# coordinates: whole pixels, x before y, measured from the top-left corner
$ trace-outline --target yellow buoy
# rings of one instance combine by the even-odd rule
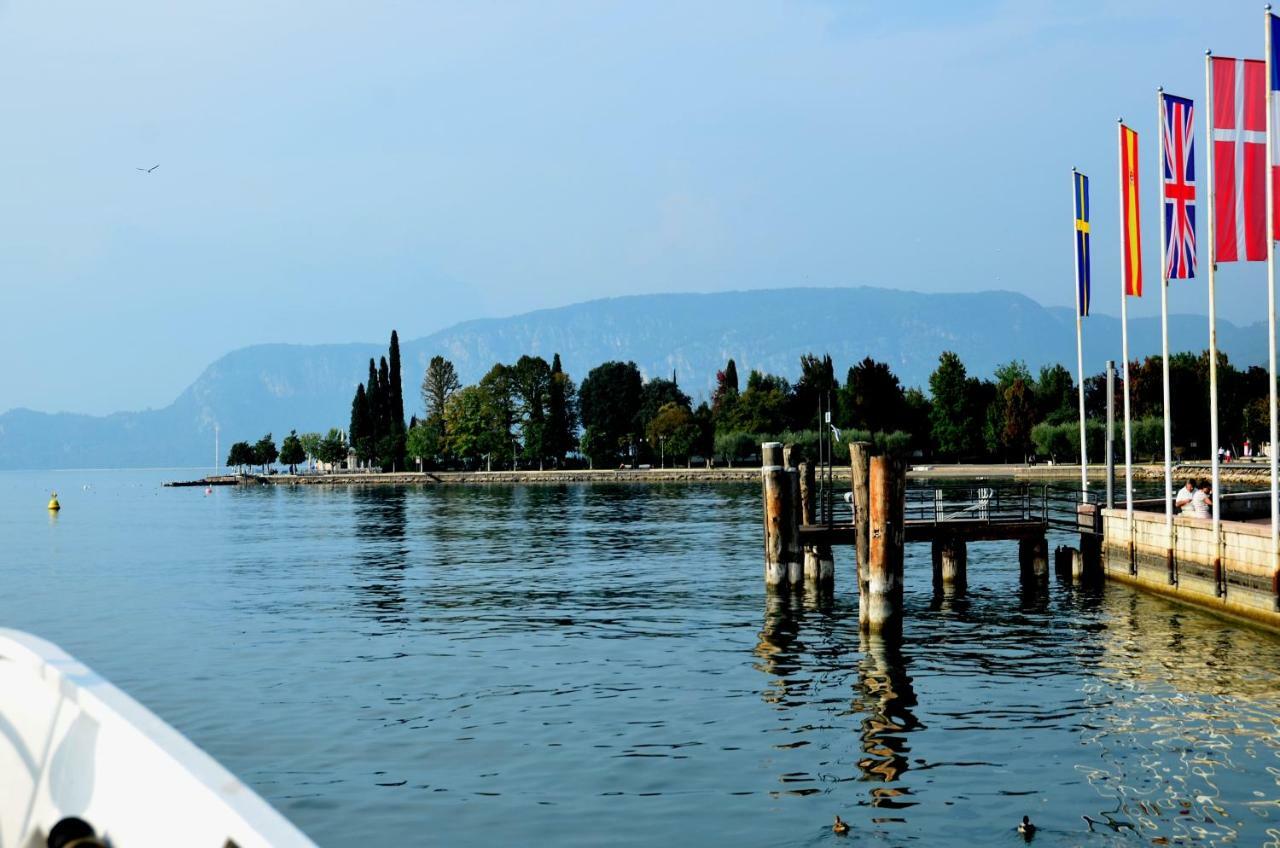
[[[53,511],[57,511],[61,508],[57,497],[56,492],[52,492],[48,505],[48,510]]]

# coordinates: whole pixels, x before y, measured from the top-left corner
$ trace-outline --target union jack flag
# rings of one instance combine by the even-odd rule
[[[1194,169],[1193,128],[1193,102],[1189,99],[1163,93],[1160,100],[1162,129],[1163,165],[1162,196],[1165,245],[1163,268],[1165,280],[1194,278],[1196,266],[1195,205],[1196,192]]]

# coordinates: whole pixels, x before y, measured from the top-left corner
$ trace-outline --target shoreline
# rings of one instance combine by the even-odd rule
[[[549,485],[572,483],[644,484],[667,483],[727,483],[758,482],[761,472],[758,466],[741,467],[642,469],[511,470],[501,471],[349,472],[293,474],[207,476],[198,480],[166,482],[165,487],[245,485],[403,486],[532,484]],[[1074,481],[1079,479],[1080,465],[970,464],[917,464],[908,467],[907,478],[915,480],[984,479],[989,478],[1028,482]],[[1269,482],[1269,467],[1256,462],[1247,466],[1235,463],[1221,467],[1220,477],[1223,482],[1265,483]],[[1163,465],[1145,463],[1134,465],[1134,480],[1160,480],[1163,476]],[[1174,478],[1208,476],[1208,463],[1189,463],[1174,466]],[[849,466],[837,466],[832,469],[833,479],[844,482],[850,479]],[[1101,482],[1105,481],[1105,467],[1090,466],[1089,480]],[[1124,479],[1124,469],[1116,467],[1117,480]]]

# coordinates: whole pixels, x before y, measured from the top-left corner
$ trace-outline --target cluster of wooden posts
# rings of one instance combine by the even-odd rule
[[[967,542],[1002,538],[1018,540],[1020,574],[1025,584],[1049,581],[1049,553],[1046,536],[1047,520],[1012,521],[996,524],[973,521],[906,521],[906,464],[900,456],[874,455],[870,443],[850,443],[852,520],[815,527],[815,466],[776,441],[762,444],[762,482],[764,506],[765,583],[770,591],[809,589],[828,592],[834,589],[833,543],[854,543],[859,589],[859,617],[862,630],[873,633],[891,633],[902,629],[904,544],[908,541],[931,541],[934,589],[946,593],[963,593],[967,587]],[[1061,575],[1079,581],[1097,571],[1096,543],[1091,549],[1082,534],[1083,555],[1079,549],[1061,546],[1054,553],[1055,566]],[[1089,550],[1093,550],[1094,569],[1089,569]]]
[[[860,597],[860,624],[865,631],[884,632],[900,626],[902,612],[905,487],[905,465],[901,457],[872,455],[870,443],[851,443],[853,522]],[[762,476],[764,505],[765,585],[773,591],[806,587],[822,592],[834,589],[834,558],[829,540],[805,545],[799,527],[814,524],[815,466],[809,461],[797,459],[790,446],[771,441],[762,445]]]

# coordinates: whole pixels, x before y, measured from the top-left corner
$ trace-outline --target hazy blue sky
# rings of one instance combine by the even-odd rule
[[[1155,86],[1203,100],[1203,52],[1261,56],[1262,4],[1148,1],[919,3],[845,2],[254,2],[0,0],[0,406],[94,412],[165,405],[216,356],[251,342],[381,341],[393,325],[408,339],[459,321],[628,293],[859,284],[943,291],[1014,288],[1050,305],[1072,302],[1069,169],[1076,164],[1094,177],[1096,310],[1119,312],[1115,118],[1124,114],[1142,134],[1145,174],[1154,175]],[[1221,314],[1238,322],[1265,318],[1264,268],[1258,265],[1220,273]],[[1204,281],[1172,291],[1175,311],[1205,312]],[[1142,188],[1146,223],[1154,226],[1154,180]],[[1151,292],[1132,312],[1158,315],[1158,289]],[[1156,230],[1148,225],[1145,260],[1157,263]]]

